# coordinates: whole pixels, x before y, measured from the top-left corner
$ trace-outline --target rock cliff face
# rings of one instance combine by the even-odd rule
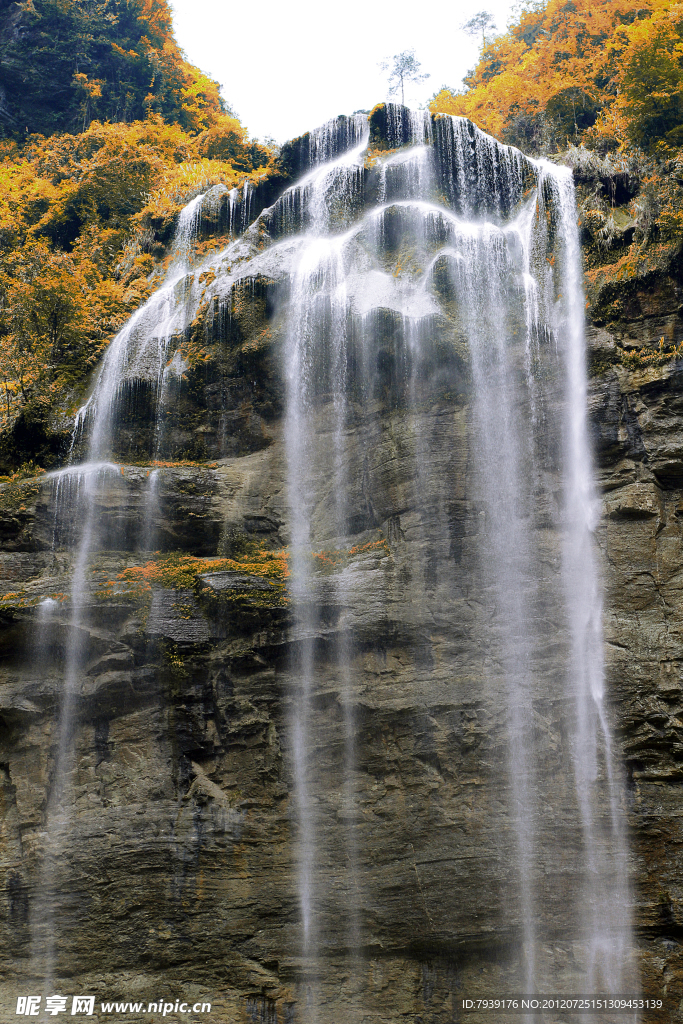
[[[286,233],[274,213],[253,227],[231,259],[263,260],[261,270],[232,290],[228,316],[214,274],[177,351],[185,371],[166,385],[163,430],[156,428],[143,364],[131,375],[114,430],[116,463],[100,467],[89,486],[95,530],[78,623],[80,656],[69,766],[68,843],[49,844],[45,824],[60,757],[64,666],[74,631],[72,586],[83,507],[59,476],[7,483],[0,493],[2,559],[0,728],[3,979],[0,1000],[8,1020],[19,996],[36,987],[36,955],[50,958],[54,990],[106,1000],[211,1002],[210,1022],[278,1022],[328,1020],[443,1024],[461,1018],[460,999],[520,992],[514,837],[505,816],[511,782],[504,768],[507,722],[500,691],[500,671],[484,640],[495,631],[495,594],[481,563],[480,539],[487,528],[476,474],[471,379],[461,350],[432,351],[418,402],[401,401],[394,313],[385,309],[375,387],[346,420],[343,477],[349,482],[344,529],[339,528],[333,473],[318,482],[309,538],[321,564],[309,581],[317,614],[313,638],[285,601],[279,580],[258,570],[258,551],[278,552],[292,542],[281,362],[284,279],[261,236]],[[683,416],[680,363],[627,358],[683,336],[681,282],[674,262],[646,279],[628,278],[617,291],[592,293],[590,416],[604,509],[596,535],[604,580],[608,710],[615,736],[615,758],[626,771],[633,909],[643,993],[666,1000],[667,1014],[642,1019],[683,1020],[683,833],[677,799],[683,776]],[[538,835],[570,837],[547,870],[574,893],[581,835],[573,825],[572,781],[559,772],[567,748],[566,697],[555,685],[564,642],[550,626],[547,647],[535,668],[548,687],[532,709],[544,738],[535,780],[545,804]],[[302,690],[297,652],[308,643],[315,669],[308,779],[315,792],[319,950],[314,961],[302,954],[292,720]],[[553,974],[568,992],[575,985],[576,925],[570,900],[543,908],[542,929]],[[195,556],[192,576],[170,557],[164,580],[140,554],[142,519],[150,519],[155,549]],[[560,545],[545,507],[536,507],[531,516],[547,573],[557,572]],[[331,403],[322,398],[310,420],[322,448],[334,449]],[[306,140],[289,153],[299,173],[312,146]],[[338,650],[350,635],[354,643],[341,674]],[[387,128],[378,116],[372,126],[379,151]],[[419,470],[421,445],[429,445],[430,463]],[[338,766],[353,763],[352,779],[343,779]]]
[[[629,369],[618,363],[592,380],[590,403],[603,496],[603,515],[598,532],[605,582],[605,637],[608,681],[620,751],[628,773],[630,800],[630,831],[635,882],[636,924],[640,939],[644,990],[670,992],[670,1019],[678,1020],[682,979],[680,862],[681,838],[678,796],[681,774],[680,718],[681,710],[681,608],[680,583],[682,548],[680,510],[682,496],[680,395],[683,382],[680,363]],[[665,275],[643,287],[638,281],[628,281],[631,302],[637,287],[637,298],[624,318],[594,328],[589,334],[592,356],[599,360],[605,351],[616,354],[630,343],[649,354],[663,336],[679,342],[683,332],[680,311],[681,288],[679,275]]]

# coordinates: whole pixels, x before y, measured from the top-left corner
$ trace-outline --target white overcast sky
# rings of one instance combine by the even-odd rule
[[[459,26],[483,8],[494,16],[499,31],[505,30],[515,4],[501,0],[395,0],[391,3],[365,0],[350,5],[319,0],[260,0],[256,3],[227,3],[223,0],[171,0],[177,41],[190,61],[215,78],[223,86],[223,96],[254,138],[271,137],[280,143],[313,128],[336,115],[366,109],[387,98],[386,76],[378,67],[378,62],[411,48],[430,78],[406,91],[406,103],[415,108],[425,103],[443,84],[458,88],[464,75],[477,62],[478,42],[461,31]]]

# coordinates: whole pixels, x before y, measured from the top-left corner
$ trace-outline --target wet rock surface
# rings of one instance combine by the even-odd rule
[[[468,475],[466,407],[443,407],[422,413],[422,428],[443,438],[433,477],[447,480],[452,524],[447,537],[428,537],[428,505],[399,450],[405,419],[390,415],[386,439],[368,450],[360,430],[353,478],[373,508],[374,530],[343,539],[343,545],[380,536],[385,542],[316,581],[315,596],[324,608],[316,657],[319,746],[315,750],[324,874],[325,994],[337,1015],[394,1022],[407,1013],[433,1022],[451,1020],[460,995],[506,986],[506,948],[516,940],[504,907],[515,884],[509,840],[497,830],[507,782],[500,770],[505,724],[495,690],[481,694],[481,634],[488,598],[477,584],[476,537],[482,522]],[[287,648],[297,640],[285,623],[227,637],[193,591],[159,590],[146,614],[123,597],[88,606],[88,673],[79,686],[72,838],[61,872],[59,975],[102,997],[153,999],[160,988],[183,995],[193,986],[218,1007],[214,1020],[287,1019],[300,999],[303,965],[284,959],[298,917],[292,849],[290,710],[297,686],[288,669]],[[678,795],[683,773],[683,650],[681,633],[682,493],[657,478],[658,449],[644,449],[638,413],[628,420],[626,398],[642,411],[644,431],[675,438],[676,420],[653,417],[633,379],[625,383],[610,375],[592,381],[595,431],[611,429],[619,442],[599,460],[606,498],[598,537],[605,573],[609,709],[628,776],[635,907],[646,992],[678,993],[682,831]],[[68,601],[42,626],[35,607],[11,606],[4,609],[2,709],[3,827],[1,852],[7,881],[3,933],[6,1009],[10,1010],[18,978],[30,977],[29,911],[36,894],[42,822],[54,756]],[[263,525],[270,544],[287,538],[282,451],[277,440],[264,452],[192,474],[196,507],[227,536]],[[4,555],[5,587],[43,596],[67,588],[69,552],[45,550],[47,482],[34,504],[34,534],[22,527],[25,550]],[[344,737],[342,686],[327,652],[351,630],[356,640],[352,687],[355,724],[357,808],[350,822],[340,790],[339,766]],[[341,923],[349,898],[343,839],[351,824],[360,854],[363,949],[350,953]],[[539,713],[549,727],[548,757],[542,776],[550,798],[546,828],[552,830],[563,815],[562,783],[552,777],[562,694],[551,694]],[[162,533],[183,536],[187,470],[163,470],[170,513]],[[201,581],[213,590],[268,590],[273,584],[236,573],[206,572]],[[660,411],[675,407],[678,375],[668,367],[659,374]],[[130,472],[125,469],[108,494],[107,513],[114,517]],[[126,550],[109,551],[108,576],[135,560]],[[316,522],[322,549],[327,545],[323,507]],[[561,963],[563,924],[558,920],[555,933]],[[39,666],[29,657],[37,642],[43,653]],[[206,551],[205,537],[188,549]]]

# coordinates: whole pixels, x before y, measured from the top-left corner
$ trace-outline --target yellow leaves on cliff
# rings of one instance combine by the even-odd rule
[[[27,232],[47,211],[58,196],[58,191],[52,181],[38,176],[28,160],[20,159],[16,162],[4,161],[0,166],[0,250],[9,248],[25,238]]]
[[[13,421],[28,403],[39,415],[90,369],[106,343],[140,302],[145,300],[154,285],[151,276],[172,234],[174,218],[190,197],[220,181],[232,187],[254,172],[254,164],[266,162],[268,155],[264,148],[250,144],[240,123],[230,115],[214,113],[199,136],[191,136],[176,124],[166,124],[158,115],[132,124],[92,122],[81,135],[33,136],[21,152],[14,142],[0,142],[0,399],[0,430]],[[197,104],[203,103],[199,87],[195,96]]]
[[[219,85],[197,68],[191,67],[191,74],[187,74],[180,91],[183,121],[187,128],[195,132],[206,130],[219,124],[227,118],[237,126],[241,142],[245,141],[246,133],[242,127],[236,119],[221,113],[221,102]]]
[[[245,180],[245,175],[238,172],[230,161],[204,158],[169,167],[165,167],[156,180],[154,187],[146,194],[144,207],[133,220],[137,223],[150,218],[165,218],[173,216],[185,203],[188,197],[208,189],[213,184],[222,183],[231,188]]]
[[[90,284],[82,264],[77,263],[69,254],[52,252],[44,242],[38,241],[13,252],[5,259],[3,281],[3,299],[4,327],[19,352],[35,354],[44,362],[54,361],[79,344],[84,335],[92,325],[92,313],[87,301]]]
[[[21,155],[12,151],[0,167],[0,249],[6,250],[31,238],[43,237],[64,249],[71,249],[86,224],[128,230],[130,217],[144,206],[146,195],[168,167],[188,158],[192,152],[189,138],[176,126],[168,126],[157,120],[129,125],[93,123],[81,136],[59,135],[48,138],[33,137]]]
[[[34,136],[21,155],[15,145],[5,143],[6,155],[0,167],[0,249],[22,243],[28,237],[46,237],[61,248],[70,249],[86,225],[129,232],[136,216],[148,206],[152,195],[171,197],[177,208],[202,188],[220,181],[233,185],[267,162],[269,155],[265,148],[249,142],[241,124],[233,116],[222,114],[199,136],[188,135],[180,126],[167,124],[158,116],[130,124],[93,122],[81,135]]]
[[[315,568],[328,572],[344,567],[355,557],[359,555],[375,554],[381,557],[390,555],[390,548],[385,538],[354,546],[349,549],[336,549],[312,553],[313,564]]]
[[[654,11],[650,19],[633,24],[627,32],[628,43],[622,55],[623,69],[620,78],[621,91],[616,106],[627,122],[629,138],[642,148],[666,152],[683,145],[683,4],[666,4]]]
[[[96,264],[83,253],[73,255],[51,250],[44,240],[30,240],[27,244],[9,253],[4,259],[0,273],[0,381],[4,400],[0,405],[0,425],[4,427],[26,402],[31,402],[36,412],[47,411],[59,393],[85,369],[93,365],[105,342],[108,330],[120,323],[122,311],[120,290],[111,282],[103,282]]]
[[[199,574],[224,571],[231,571],[267,579],[276,584],[284,584],[289,576],[288,553],[282,550],[274,551],[259,548],[240,558],[206,558],[174,553],[164,555],[160,554],[143,565],[130,567],[119,574],[118,581],[147,590],[157,587],[173,589],[191,589],[197,585]]]
[[[102,88],[105,83],[104,79],[89,79],[85,73],[74,73],[73,78],[73,84],[81,96],[81,111],[83,118],[83,127],[84,131],[92,118],[95,102],[102,97]]]
[[[523,11],[515,25],[484,48],[478,65],[466,80],[467,90],[459,93],[441,89],[430,105],[433,111],[468,116],[485,130],[506,141],[539,149],[563,145],[582,136],[585,142],[608,149],[633,143],[645,149],[669,149],[683,142],[683,5],[667,0],[549,0],[543,5],[534,5]]]
[[[607,87],[612,77],[606,44],[614,32],[633,11],[633,3],[629,0],[550,0],[543,7],[535,6],[522,12],[518,22],[484,49],[479,64],[467,79],[469,91],[449,98],[449,93],[439,93],[432,106],[437,111],[463,114],[473,118],[482,128],[500,136],[511,116],[517,113],[533,114],[545,109],[552,96],[567,88],[579,88],[590,94],[597,88],[595,79],[601,76],[602,88]],[[647,2],[640,7],[647,9]]]

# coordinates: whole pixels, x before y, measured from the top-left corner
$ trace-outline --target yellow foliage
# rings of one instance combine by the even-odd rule
[[[110,339],[134,309],[147,298],[154,284],[148,281],[164,251],[164,243],[155,243],[153,224],[167,224],[193,195],[220,181],[230,187],[261,176],[254,165],[268,156],[264,149],[249,143],[245,131],[235,118],[214,109],[211,80],[200,76],[189,84],[201,134],[193,136],[177,124],[166,124],[158,114],[132,124],[92,122],[80,135],[32,136],[22,151],[15,143],[0,143],[0,430],[9,426],[28,405],[33,415],[44,416],[58,398],[84,378]],[[81,87],[95,95],[96,83],[82,75]],[[202,355],[191,350],[186,355],[195,361]]]
[[[119,323],[120,298],[111,282],[102,282],[96,266],[89,258],[51,250],[44,240],[29,239],[24,246],[10,252],[3,261],[0,274],[0,379],[4,392],[4,401],[0,407],[0,423],[9,422],[16,409],[31,399],[35,408],[48,408],[73,374],[76,363],[80,369],[91,365],[101,350],[106,331]],[[96,293],[93,302],[93,293],[97,284],[103,285]]]
[[[483,49],[479,63],[466,79],[467,89],[458,93],[443,88],[430,103],[433,112],[467,116],[485,130],[504,141],[541,148],[565,145],[568,138],[582,137],[586,143],[606,148],[623,147],[633,143],[648,149],[676,146],[683,142],[683,5],[672,0],[549,0],[543,5],[534,5],[522,11],[517,22]]]
[[[154,588],[183,590],[195,589],[200,585],[200,574],[225,571],[232,571],[269,580],[275,588],[260,599],[272,607],[285,606],[287,602],[285,586],[289,576],[288,555],[286,551],[270,551],[260,548],[241,557],[235,558],[203,558],[175,553],[164,555],[159,554],[143,565],[130,567],[119,574],[116,580],[107,580],[100,584],[99,597],[105,600],[122,593],[139,601],[148,601]],[[227,600],[241,600],[241,592],[225,595]]]
[[[141,566],[130,567],[119,574],[118,579],[125,583],[174,589],[191,589],[195,585],[199,574],[222,571],[235,571],[243,574],[266,578],[278,583],[284,583],[289,576],[287,551],[274,552],[262,548],[236,559],[228,558],[202,558],[194,556],[177,554],[160,555]]]
[[[383,538],[376,541],[354,546],[349,549],[336,549],[313,553],[314,566],[328,572],[346,565],[356,556],[373,552],[383,557],[390,554],[389,546],[386,540]]]
[[[655,349],[642,349],[624,354],[621,361],[631,369],[636,370],[656,366],[660,366],[672,361],[683,358],[683,343],[666,343],[665,338],[661,337]]]

